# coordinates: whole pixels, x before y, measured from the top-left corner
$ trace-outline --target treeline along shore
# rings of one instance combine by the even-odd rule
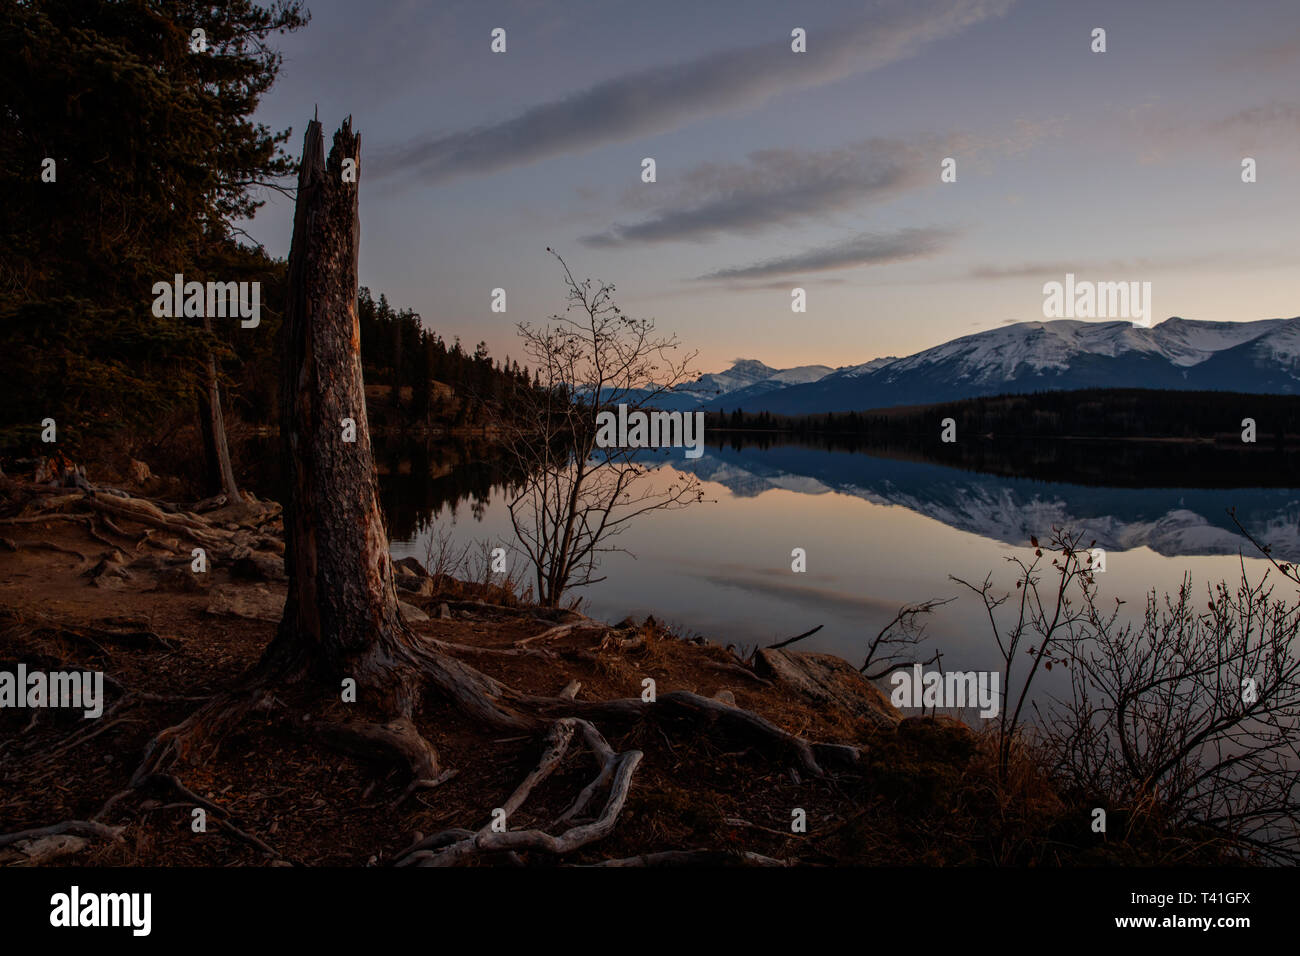
[[[1128,487],[1156,486],[1181,487],[1194,480],[1196,487],[1289,487],[1300,483],[1300,396],[1131,389],[1091,389],[989,396],[944,403],[803,416],[783,416],[765,412],[720,411],[705,414],[708,443],[738,447],[798,442],[841,451],[942,464],[1009,477]],[[943,441],[949,419],[954,441]]]

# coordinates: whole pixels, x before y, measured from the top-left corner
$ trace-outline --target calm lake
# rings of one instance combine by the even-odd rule
[[[1294,487],[1223,487],[1222,475],[1210,483],[1188,470],[1184,487],[1140,487],[1131,472],[1113,487],[1019,478],[814,445],[774,443],[711,445],[693,462],[677,452],[660,462],[649,480],[668,481],[674,469],[690,470],[703,481],[707,501],[679,511],[652,514],[616,539],[631,554],[607,554],[600,568],[607,579],[581,591],[584,612],[609,621],[648,615],[715,642],[762,646],[822,624],[822,631],[798,645],[800,649],[830,651],[859,665],[867,642],[908,602],[956,597],[928,617],[926,655],[941,649],[945,669],[995,669],[998,659],[982,603],[948,575],[978,583],[991,571],[1002,592],[1014,588],[1008,555],[1032,556],[1029,537],[1049,538],[1053,526],[1076,529],[1106,551],[1106,572],[1097,576],[1102,608],[1118,598],[1137,614],[1150,591],[1173,592],[1188,574],[1199,596],[1212,582],[1239,580],[1242,563],[1253,580],[1271,568],[1234,525],[1226,510],[1235,507],[1240,521],[1281,560],[1300,560],[1300,492]],[[396,557],[413,555],[423,561],[434,528],[448,528],[458,546],[507,545],[513,540],[499,468],[481,460],[426,458],[382,468],[381,485]],[[791,571],[791,551],[806,549],[807,572]],[[1272,472],[1259,484],[1294,484]]]

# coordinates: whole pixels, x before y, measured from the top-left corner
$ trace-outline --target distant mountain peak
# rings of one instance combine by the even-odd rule
[[[790,386],[814,382],[834,372],[830,366],[813,365],[782,369],[774,368],[759,360],[750,358],[736,358],[728,369],[706,373],[655,398],[656,407],[667,409],[691,409],[721,401],[735,403],[751,399],[766,392],[779,390]]]

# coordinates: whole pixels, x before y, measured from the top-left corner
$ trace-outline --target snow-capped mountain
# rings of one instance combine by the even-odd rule
[[[733,395],[708,402],[705,407],[771,411],[783,414],[806,414],[931,403],[999,393],[1086,388],[1126,388],[1205,389],[1276,393],[1300,393],[1300,318],[1241,322],[1207,322],[1172,318],[1147,329],[1126,321],[1101,323],[1072,320],[1024,322],[966,336],[906,357],[839,369],[816,380],[747,396]]]
[[[1171,318],[1153,327],[1152,336],[1162,351],[1173,363],[1182,367],[1190,367],[1200,364],[1216,353],[1259,338],[1263,334],[1270,335],[1290,329],[1294,331],[1300,329],[1300,324],[1293,320],[1276,319],[1245,323],[1194,321],[1177,318]]]
[[[879,357],[858,365],[844,367],[836,370],[833,374],[844,377],[854,378],[871,373],[882,367],[898,360],[897,356]]]
[[[682,385],[655,400],[655,406],[672,410],[697,408],[717,400],[726,400],[733,404],[792,386],[815,382],[834,371],[831,367],[820,365],[803,366],[786,369],[775,369],[755,359],[737,359],[730,368],[719,372],[703,374],[693,381]]]
[[[759,385],[771,384],[778,387],[810,383],[819,380],[834,371],[831,367],[820,365],[803,366],[781,370],[770,367],[760,361],[751,359],[736,359],[730,369],[721,372],[704,374],[688,386],[690,390],[701,394],[724,395]]]

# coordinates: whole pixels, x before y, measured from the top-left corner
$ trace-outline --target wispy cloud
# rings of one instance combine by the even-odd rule
[[[595,247],[688,239],[700,240],[722,233],[753,233],[765,227],[814,217],[850,204],[886,200],[933,178],[920,148],[894,140],[874,139],[827,151],[813,152],[773,148],[752,153],[744,163],[724,164],[705,163],[688,172],[675,203],[643,221],[627,225],[616,224],[604,232],[582,238],[584,244]]]
[[[1273,161],[1293,166],[1297,154],[1295,148],[1300,142],[1300,108],[1291,102],[1272,102],[1242,108],[1213,118],[1185,109],[1163,110],[1154,104],[1145,104],[1130,110],[1128,118],[1139,159],[1142,163],[1184,162],[1189,154],[1212,152],[1217,155],[1224,147],[1245,156],[1251,151],[1265,147],[1284,147],[1269,150]]]
[[[1013,263],[1006,265],[977,265],[968,272],[967,278],[989,280],[1012,279],[1059,279],[1067,273],[1073,273],[1082,278],[1099,277],[1111,279],[1132,278],[1158,273],[1193,270],[1238,271],[1295,267],[1297,256],[1293,253],[1270,250],[1252,250],[1244,249],[1189,255],[1098,259],[1083,257],[1070,261],[1063,260]]]
[[[409,174],[427,183],[437,183],[460,175],[485,173],[668,130],[704,116],[754,106],[779,93],[823,85],[850,75],[874,70],[912,55],[925,44],[957,33],[980,21],[1003,14],[1014,0],[888,0],[864,16],[812,37],[806,55],[790,52],[788,35],[764,45],[723,51],[684,63],[655,68],[611,79],[556,101],[537,105],[507,121],[443,135],[428,135],[402,146],[381,151],[371,160],[371,170],[381,176]]]
[[[853,238],[818,247],[795,255],[774,258],[746,266],[725,269],[697,277],[701,280],[716,280],[766,278],[898,262],[930,255],[942,250],[956,234],[953,230],[933,228],[910,228],[887,234],[862,234]]]
[[[1261,70],[1290,68],[1300,57],[1300,29],[1275,37],[1262,44],[1255,45],[1247,49],[1230,55],[1224,59],[1223,64],[1227,68],[1246,70],[1256,75]]]
[[[969,271],[968,278],[989,280],[1035,278],[1059,278],[1067,273],[1113,275],[1159,271],[1206,263],[1209,257],[1199,256],[1190,260],[1172,259],[1161,261],[1148,258],[1134,259],[1113,259],[1107,260],[1087,259],[1012,263],[1007,265],[977,265]]]
[[[616,224],[599,233],[582,237],[582,243],[596,248],[679,240],[701,241],[719,234],[753,234],[770,227],[811,219],[871,203],[886,202],[923,185],[937,183],[940,157],[958,155],[978,168],[994,159],[1020,154],[1061,133],[1062,123],[1058,116],[1037,120],[1018,119],[1006,129],[927,136],[908,141],[878,137],[820,151],[783,148],[754,151],[742,163],[701,163],[653,190],[629,189],[624,202],[644,206],[648,197],[665,197],[651,216],[633,224]]]
[[[1212,122],[1208,126],[1208,131],[1213,135],[1227,135],[1235,137],[1237,141],[1248,141],[1247,137],[1257,140],[1265,136],[1280,135],[1294,139],[1300,132],[1300,107],[1293,103],[1274,103],[1241,110]]]
[[[745,292],[784,291],[788,292],[790,287],[788,281],[775,280],[767,282],[746,282],[735,280],[730,283],[719,285],[719,290],[741,291]],[[818,288],[846,284],[847,280],[841,277],[826,277],[818,280]],[[691,294],[699,294],[692,289]]]

